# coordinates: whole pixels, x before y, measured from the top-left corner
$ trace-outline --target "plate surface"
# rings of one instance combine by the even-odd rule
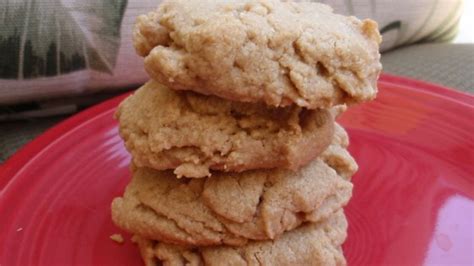
[[[344,245],[344,251],[350,265],[379,265],[383,264],[434,265],[473,264],[474,162],[474,97],[434,85],[384,74],[379,83],[380,92],[377,101],[354,107],[343,115],[340,121],[348,130],[351,138],[350,150],[360,165],[360,170],[354,177],[354,195],[346,210],[350,223],[348,239]],[[110,201],[121,193],[129,180],[128,165],[130,159],[117,133],[117,125],[112,116],[117,104],[126,96],[121,96],[91,108],[65,121],[47,132],[28,145],[0,167],[0,265],[142,265],[138,251],[127,235],[113,225],[110,216]],[[108,238],[113,233],[122,233],[127,241],[120,246]]]

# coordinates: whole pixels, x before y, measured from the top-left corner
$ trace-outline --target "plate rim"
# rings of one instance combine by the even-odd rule
[[[4,194],[8,185],[21,170],[33,159],[52,143],[66,133],[72,130],[86,121],[114,108],[126,97],[134,91],[130,91],[107,100],[86,109],[60,122],[35,138],[20,149],[2,164],[0,164],[0,197]],[[460,91],[444,86],[410,78],[384,73],[383,72],[378,82],[388,83],[402,87],[408,90],[413,90],[444,98],[446,100],[454,101],[458,104],[470,107],[474,107],[474,96],[469,93]]]

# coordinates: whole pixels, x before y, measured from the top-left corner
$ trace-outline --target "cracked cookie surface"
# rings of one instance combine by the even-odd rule
[[[147,266],[154,266],[158,265],[175,266],[226,265],[244,266],[249,265],[321,265],[345,265],[346,261],[343,255],[341,247],[346,238],[347,222],[341,209],[327,219],[315,224],[306,224],[292,231],[284,233],[281,237],[273,241],[250,241],[247,245],[239,247],[222,246],[212,247],[189,248],[162,243],[144,238],[136,235],[133,240],[138,244],[144,261]]]
[[[209,176],[211,170],[240,172],[246,170],[278,167],[296,170],[309,162],[327,148],[334,133],[334,118],[329,110],[309,110],[294,106],[282,108],[269,107],[251,103],[234,102],[191,92],[180,92],[172,90],[154,81],[150,81],[121,103],[116,113],[119,124],[120,134],[128,150],[132,155],[134,164],[139,167],[149,167],[159,170],[174,169],[176,175],[196,178]]]
[[[145,58],[145,68],[152,78],[176,90],[191,90],[205,94],[211,94],[234,101],[263,102],[272,106],[285,106],[293,104],[311,109],[320,108],[328,108],[336,104],[360,102],[375,98],[377,90],[376,81],[381,70],[380,57],[378,49],[381,38],[375,22],[368,19],[361,21],[354,17],[348,17],[334,14],[329,6],[317,3],[308,3],[282,2],[275,0],[244,1],[238,0],[223,1],[179,0],[168,0],[163,2],[157,10],[138,17],[134,33],[134,43],[137,53]]]
[[[115,199],[112,204],[112,218],[118,226],[130,232],[147,238],[174,244],[200,246],[225,244],[235,246],[244,245],[249,239],[256,240],[275,239],[285,232],[296,228],[305,222],[317,222],[329,216],[347,203],[352,193],[352,185],[348,179],[358,168],[350,154],[334,149],[328,149],[323,159],[316,159],[296,172],[281,169],[248,171],[241,173],[216,173],[211,178],[195,179],[177,179],[171,171],[157,171],[146,168],[132,167],[133,177],[123,196]],[[342,130],[330,146],[343,148],[347,143],[345,132]]]

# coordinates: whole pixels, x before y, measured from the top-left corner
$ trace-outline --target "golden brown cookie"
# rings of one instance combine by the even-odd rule
[[[275,241],[251,241],[247,245],[239,247],[223,246],[191,248],[162,243],[137,236],[133,240],[138,244],[144,261],[147,266],[155,266],[159,265],[174,266],[229,265],[241,266],[253,265],[257,266],[290,265],[345,265],[346,263],[341,247],[346,238],[347,222],[341,209],[327,219],[315,224],[307,224],[284,234]]]
[[[171,171],[157,171],[146,168],[132,167],[133,177],[123,196],[114,200],[112,204],[112,216],[115,223],[121,228],[149,239],[184,245],[243,245],[248,239],[256,240],[274,239],[286,231],[292,230],[305,222],[316,222],[327,217],[345,205],[351,197],[352,185],[345,174],[356,170],[356,165],[352,157],[347,153],[340,153],[339,149],[326,150],[324,159],[316,159],[296,172],[281,169],[248,171],[241,173],[215,173],[211,178],[195,179],[176,179]],[[342,147],[338,141],[344,140],[345,132],[341,132],[342,136],[334,137],[333,147]],[[329,163],[333,161],[339,162],[332,167]]]
[[[334,14],[329,6],[309,2],[299,3],[274,0],[241,0],[219,1],[185,0],[165,0],[157,10],[138,17],[134,34],[134,44],[139,55],[145,57],[145,67],[150,76],[173,89],[182,90],[191,90],[205,94],[211,94],[234,101],[263,102],[272,106],[285,106],[293,104],[311,109],[320,108],[328,108],[336,104],[366,101],[374,98],[377,92],[376,81],[381,70],[380,57],[378,50],[381,39],[376,22],[368,19],[361,21],[354,17],[348,17]]]
[[[349,138],[344,128],[336,122],[335,127],[335,131],[334,138],[330,146],[318,157],[327,163],[330,166],[337,171],[337,173],[348,180],[357,172],[358,166],[356,162],[347,149],[349,142]]]
[[[120,125],[120,133],[128,150],[132,155],[134,164],[139,167],[150,167],[158,170],[173,169],[176,175],[190,177],[204,177],[210,175],[210,169],[215,170],[239,172],[246,170],[278,167],[295,170],[308,163],[328,147],[334,132],[334,118],[329,110],[308,110],[294,106],[278,108],[263,106],[256,104],[227,101],[213,96],[206,96],[191,92],[180,92],[171,90],[156,82],[150,81],[123,102],[118,109],[116,115]]]

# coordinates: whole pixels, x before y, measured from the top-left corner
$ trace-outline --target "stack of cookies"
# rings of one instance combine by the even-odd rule
[[[348,137],[344,129],[334,121],[347,105],[373,99],[377,93],[376,82],[381,69],[378,48],[381,39],[375,22],[337,15],[327,6],[315,3],[298,3],[267,0],[234,0],[224,1],[171,0],[163,2],[157,10],[138,18],[134,38],[135,49],[145,60],[145,67],[152,79],[121,104],[116,114],[120,127],[120,134],[132,156],[132,179],[123,196],[115,199],[112,204],[112,218],[118,226],[133,233],[146,265],[345,265],[341,247],[346,237],[347,222],[342,209],[350,199],[352,192],[351,177],[357,169],[357,164],[347,151]]]

